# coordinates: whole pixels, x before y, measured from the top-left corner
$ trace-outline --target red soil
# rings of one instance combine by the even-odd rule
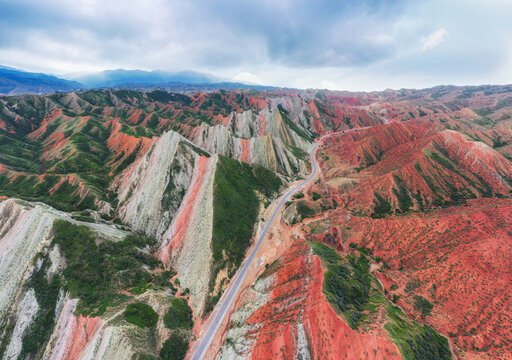
[[[309,350],[313,358],[332,359],[402,359],[399,351],[395,345],[387,338],[381,335],[376,331],[372,333],[359,333],[349,327],[345,320],[336,314],[322,292],[323,272],[321,261],[317,256],[311,254],[310,247],[305,241],[297,240],[270,272],[275,272],[269,301],[254,313],[248,321],[249,324],[257,324],[258,328],[249,334],[256,340],[252,353],[252,359],[285,359],[294,358],[297,351],[297,323],[303,323]]]
[[[432,314],[426,318],[426,322],[439,332],[450,336],[456,347],[466,353],[459,358],[494,359],[512,359],[512,289],[510,285],[512,281],[512,200],[481,199],[470,201],[468,206],[461,206],[440,210],[427,214],[419,214],[381,219],[373,219],[365,217],[348,217],[344,211],[339,211],[328,218],[329,224],[336,224],[342,237],[335,239],[345,247],[350,241],[374,249],[374,255],[382,257],[390,269],[384,274],[375,273],[390,294],[399,294],[401,298],[398,303],[410,315],[421,321],[420,314],[412,307],[414,295],[422,295],[434,304]],[[404,290],[405,286],[412,279],[419,279],[419,287],[411,291]],[[398,289],[392,291],[391,284],[398,284]]]
[[[124,133],[120,132],[121,124],[118,120],[114,119],[107,123],[107,127],[111,126],[112,130],[110,135],[107,141],[108,148],[118,154],[124,151],[124,155],[122,158],[118,159],[116,164],[112,164],[114,168],[137,149],[137,158],[145,154],[151,147],[152,143],[152,139],[144,137],[137,138]]]
[[[74,318],[71,333],[67,335],[64,354],[63,359],[78,359],[87,345],[93,338],[96,333],[102,325],[102,320],[98,317],[89,317],[79,316]]]
[[[499,196],[508,196],[511,190],[512,176],[512,165],[501,155],[493,149],[485,145],[467,140],[460,134],[452,131],[439,132],[429,124],[417,122],[393,123],[355,132],[351,132],[327,139],[319,157],[323,178],[331,187],[332,192],[339,194],[338,200],[354,211],[370,214],[375,200],[374,193],[377,192],[391,203],[393,211],[400,207],[397,195],[398,189],[404,188],[415,209],[446,201],[457,201],[461,198],[489,196],[486,191]],[[434,153],[440,158],[445,159],[446,165],[433,158]]]
[[[261,129],[260,136],[264,136],[265,134],[266,128],[266,124],[265,117],[264,115],[260,115],[259,118],[261,125]]]
[[[241,161],[248,162],[249,162],[252,160],[252,156],[251,145],[250,140],[244,139],[240,139],[240,143],[242,148],[241,155]]]

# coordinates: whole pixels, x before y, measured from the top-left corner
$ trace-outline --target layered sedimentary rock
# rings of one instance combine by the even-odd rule
[[[434,206],[443,206],[457,203],[465,199],[494,196],[504,197],[509,195],[512,189],[512,164],[495,150],[484,143],[471,141],[455,131],[446,130],[439,132],[428,124],[408,123],[393,123],[361,131],[348,133],[328,139],[320,157],[327,185],[340,194],[338,201],[343,202],[355,211],[380,216],[378,208],[383,212],[405,212],[411,209],[420,210]]]
[[[398,304],[411,318],[431,325],[452,340],[456,356],[463,358],[510,358],[510,305],[508,261],[510,237],[510,208],[509,199],[512,187],[512,99],[509,87],[442,88],[361,93],[282,90],[176,94],[160,91],[98,91],[42,96],[0,97],[0,193],[5,196],[0,202],[0,350],[5,358],[17,358],[23,348],[23,338],[33,326],[45,305],[33,284],[45,258],[52,262],[43,274],[48,281],[62,274],[66,264],[59,247],[50,247],[54,219],[96,221],[85,224],[99,235],[97,242],[122,240],[126,234],[112,224],[120,220],[128,230],[158,238],[158,256],[168,269],[175,268],[181,293],[187,294],[196,319],[205,315],[205,303],[223,290],[229,277],[225,268],[217,271],[212,263],[215,184],[220,155],[263,166],[291,180],[309,173],[307,153],[315,136],[356,127],[366,128],[332,137],[318,154],[322,169],[321,180],[304,193],[304,198],[288,205],[287,224],[302,221],[309,240],[323,242],[346,256],[373,250],[372,272],[384,286],[385,302]],[[399,358],[401,354],[386,331],[390,311],[379,310],[370,328],[350,329],[350,318],[336,312],[324,293],[326,264],[310,251],[310,244],[299,241],[289,249],[279,249],[285,256],[242,294],[218,358]],[[126,302],[97,316],[77,316],[78,301],[60,289],[55,306],[55,323],[48,334],[50,340],[36,353],[45,359],[115,359],[157,354],[172,330],[164,329],[162,317],[169,306],[171,287],[134,295],[123,289],[130,300],[152,304],[160,318],[152,333],[127,322],[122,315]],[[43,201],[66,212],[36,202]],[[428,302],[434,306],[428,315]],[[425,315],[418,306],[426,306]]]
[[[275,103],[271,109],[266,108],[256,114],[251,110],[231,115],[226,124],[211,126],[204,123],[196,130],[193,140],[197,145],[213,153],[217,153],[243,161],[254,163],[288,176],[296,174],[305,174],[305,167],[306,156],[298,156],[298,151],[303,153],[308,151],[312,140],[308,133],[311,124],[300,124],[303,114],[300,101],[296,108],[289,104],[289,110],[284,110],[279,103]],[[292,129],[289,118],[295,119],[300,123]],[[288,123],[283,119],[287,119]]]
[[[154,138],[153,144],[147,153],[120,175],[115,181],[113,187],[118,194],[119,203],[118,208],[119,217],[124,223],[129,224],[132,229],[160,239],[167,230],[179,207],[183,197],[191,182],[195,163],[198,156],[194,149],[187,140],[177,133],[171,131],[158,138]]]
[[[232,134],[226,127],[219,125],[212,127],[202,124],[196,134],[194,141],[197,145],[211,152],[231,157],[235,159],[260,165],[284,175],[302,174],[306,173],[305,156],[297,157],[281,138],[268,134],[258,137],[253,137],[248,139],[235,137]],[[303,143],[301,146],[307,149],[307,145]]]
[[[30,327],[35,325],[34,321],[40,310],[41,306],[35,296],[34,286],[31,282],[34,273],[41,269],[43,257],[39,254],[47,253],[52,263],[46,273],[50,278],[60,273],[62,269],[62,260],[57,247],[48,252],[52,237],[52,231],[54,220],[61,219],[82,224],[86,224],[103,239],[109,241],[119,241],[125,237],[127,233],[105,224],[91,224],[75,221],[66,213],[56,210],[45,204],[33,204],[19,199],[1,199],[0,204],[0,215],[1,219],[0,240],[0,322],[2,329],[0,335],[6,346],[4,355],[4,359],[17,359],[22,349],[23,340]],[[58,301],[55,309],[56,317],[60,318],[67,315],[67,322],[78,319],[72,313],[77,300],[64,302],[64,294],[61,290],[60,296],[62,301]],[[54,349],[50,343],[46,352],[52,353]],[[8,323],[15,327],[9,331]],[[78,327],[77,331],[82,331],[84,327]],[[63,331],[58,326],[56,331]],[[60,358],[57,356],[48,358]]]
[[[401,359],[399,349],[382,333],[383,329],[378,327],[372,331],[360,333],[350,328],[346,321],[338,315],[327,301],[322,291],[324,273],[320,259],[312,253],[310,246],[305,241],[297,240],[285,253],[283,257],[270,266],[253,285],[245,290],[235,312],[231,318],[230,328],[225,337],[225,341],[218,354],[217,359],[261,359],[265,358],[280,359],[317,359],[363,358],[372,359]]]
[[[211,247],[213,223],[213,189],[217,159],[217,155],[209,158],[200,157],[196,163],[191,183],[174,220],[169,228],[163,235],[159,256],[165,264],[173,266],[178,272],[181,286],[189,289],[193,299],[192,306],[194,313],[198,315],[202,314],[206,298],[208,294],[208,285],[210,278],[212,256]]]

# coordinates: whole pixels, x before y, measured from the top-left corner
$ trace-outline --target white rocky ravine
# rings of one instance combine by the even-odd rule
[[[299,360],[311,360],[311,356],[309,348],[306,334],[304,328],[304,326],[300,321],[297,325],[297,346],[295,358]]]
[[[22,343],[23,337],[36,316],[39,308],[35,295],[35,291],[33,289],[29,289],[20,303],[18,307],[16,322],[10,341],[3,358],[5,360],[13,360],[17,359],[22,349]]]
[[[247,139],[243,139],[236,137],[223,125],[210,126],[204,123],[199,128],[193,140],[199,146],[212,153],[216,153],[239,160],[243,160],[243,148],[241,144],[242,141],[248,141],[248,161],[288,176],[305,173],[306,169],[304,161],[298,160],[288,148],[284,144],[281,138],[268,134],[263,136]],[[308,149],[307,143],[300,138],[303,143],[300,147]]]
[[[151,148],[146,154],[119,176],[115,181],[113,187],[118,192],[119,204],[119,216],[122,221],[128,224],[136,231],[142,231],[146,234],[160,239],[162,235],[167,229],[174,216],[178,206],[165,208],[161,205],[165,190],[171,181],[175,189],[185,191],[190,185],[196,154],[191,147],[183,144],[189,141],[173,131],[165,132],[160,138],[155,138]],[[175,161],[180,164],[180,170],[171,176],[172,166]]]
[[[186,219],[187,227],[185,235],[182,242],[178,248],[174,247],[171,256],[171,265],[177,271],[182,289],[189,288],[192,299],[192,308],[197,316],[202,314],[208,292],[209,281],[211,273],[212,254],[211,249],[213,222],[213,193],[215,173],[218,160],[216,155],[208,159],[204,175],[199,180],[198,165],[194,170],[194,179],[171,226],[163,237],[162,248],[166,247],[176,234],[176,225],[186,206],[194,206],[190,217]],[[196,181],[201,181],[197,197],[192,205],[187,200]]]
[[[54,221],[58,219],[66,220],[76,224],[88,226],[102,238],[115,241],[121,240],[128,234],[113,226],[105,224],[96,224],[80,222],[72,219],[68,214],[41,203],[33,203],[11,198],[0,201],[0,326],[5,326],[8,318],[13,315],[17,308],[22,308],[25,303],[26,296],[21,300],[21,290],[29,279],[33,269],[41,265],[41,259],[35,263],[36,255],[47,248],[50,244],[52,239],[52,230]],[[59,272],[62,267],[63,261],[56,246],[48,252],[53,263],[47,272],[49,277]],[[18,316],[15,328],[28,322]],[[23,332],[11,334],[11,342]],[[23,338],[18,338],[20,345]]]

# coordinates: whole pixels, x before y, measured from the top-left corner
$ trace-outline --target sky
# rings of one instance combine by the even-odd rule
[[[216,0],[43,0],[0,0],[0,64],[26,70],[67,76],[118,68],[174,71],[193,70],[217,76],[222,79],[258,84],[302,88],[321,88],[358,91],[383,90],[387,88],[422,88],[445,84],[467,85],[512,83],[512,0]]]

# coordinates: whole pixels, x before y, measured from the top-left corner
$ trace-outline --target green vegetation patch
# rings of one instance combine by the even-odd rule
[[[391,213],[391,205],[388,200],[387,200],[375,192],[374,195],[375,196],[373,214],[372,212],[371,217],[376,218],[381,218]]]
[[[88,209],[96,209],[94,196],[89,195],[82,199],[78,193],[78,185],[73,185],[67,181],[62,182],[54,192],[50,194],[50,190],[60,181],[60,176],[56,175],[48,175],[41,178],[36,175],[19,175],[15,178],[10,178],[5,175],[0,175],[0,195],[4,195],[10,197],[17,197],[31,201],[42,201],[60,210],[68,211]]]
[[[334,250],[323,244],[319,243],[313,243],[312,246],[315,253],[321,258],[323,263],[327,267],[327,271],[324,276],[324,291],[329,302],[343,314],[349,324],[353,329],[357,329],[363,317],[363,311],[365,311],[369,303],[372,289],[372,282],[373,276],[369,273],[370,265],[370,260],[362,253],[358,256],[347,256],[346,260],[339,255]]]
[[[310,217],[313,217],[315,214],[315,210],[309,207],[306,202],[302,200],[297,202],[297,206],[296,207],[298,215],[303,219]]]
[[[124,312],[124,316],[126,321],[142,328],[155,326],[158,320],[159,316],[150,305],[141,302],[137,302],[128,305]]]
[[[398,200],[400,211],[404,213],[408,211],[413,205],[412,199],[410,197],[404,182],[401,178],[396,175],[393,175],[396,184],[398,188],[398,190],[394,188],[393,187],[393,191]]]
[[[59,291],[61,286],[62,280],[59,276],[53,276],[49,281],[47,275],[47,271],[51,263],[48,257],[43,260],[41,268],[33,273],[28,286],[34,289],[36,298],[39,308],[37,313],[22,341],[22,349],[19,358],[22,359],[36,358],[37,353],[41,348],[50,338],[55,322],[55,312],[56,306],[59,296]]]
[[[418,311],[421,311],[422,317],[424,317],[430,314],[433,307],[433,305],[430,301],[423,297],[419,295],[416,295],[413,297],[414,301],[414,309]]]
[[[213,269],[210,281],[210,291],[213,291],[215,279],[219,271],[227,268],[228,276],[232,276],[240,264],[250,243],[259,208],[259,201],[256,190],[267,197],[271,197],[278,192],[282,183],[279,177],[269,170],[260,166],[255,166],[229,158],[220,155],[215,175],[213,204],[214,208],[212,248],[213,252]],[[206,311],[211,310],[220,296],[220,292],[209,298]]]
[[[292,145],[286,144],[286,148],[288,148],[297,159],[304,160],[308,160],[308,153],[305,151],[299,148]]]
[[[0,135],[0,163],[1,163],[17,171],[32,172],[38,172],[42,169],[38,161],[38,156],[40,153],[40,146],[34,141],[26,139],[21,140],[11,135]]]
[[[188,349],[188,341],[186,338],[186,336],[178,332],[173,332],[170,336],[164,343],[162,348],[160,352],[160,360],[181,360],[185,358],[186,353]]]
[[[101,315],[110,306],[114,306],[126,300],[127,296],[119,293],[120,290],[139,289],[148,285],[168,287],[172,286],[168,280],[173,274],[163,271],[163,264],[152,255],[140,250],[154,244],[154,240],[142,236],[130,235],[123,240],[118,242],[104,241],[99,243],[91,229],[85,226],[80,226],[61,220],[56,220],[53,228],[54,236],[53,243],[58,245],[66,260],[66,267],[63,272],[66,288],[72,296],[80,299],[77,312],[84,315]],[[151,272],[145,269],[156,270]]]
[[[318,192],[313,192],[312,195],[313,200],[315,201],[320,199],[321,198],[321,194],[317,193]]]
[[[359,256],[347,256],[346,260],[333,249],[323,244],[314,242],[312,246],[314,253],[321,258],[323,265],[327,267],[327,271],[324,276],[324,292],[331,305],[337,310],[342,312],[349,325],[355,329],[372,313],[377,313],[382,306],[386,306],[387,312],[387,320],[385,327],[392,339],[399,349],[405,360],[448,360],[452,358],[447,339],[437,333],[431,328],[420,324],[406,316],[401,309],[393,305],[382,293],[382,289],[376,280],[370,272],[370,263],[366,255],[370,253],[359,246],[351,246],[355,249],[361,249]],[[428,308],[428,300],[424,299],[420,301],[420,308]]]
[[[451,353],[449,347],[448,340],[444,337],[440,335],[431,328],[427,326],[423,326],[410,319],[403,313],[401,309],[392,305],[387,306],[388,321],[384,326],[397,346],[405,360],[419,360],[428,359],[451,360]]]
[[[164,317],[164,323],[167,328],[173,329],[180,328],[191,329],[193,325],[193,316],[192,311],[187,302],[186,299],[180,299],[176,298],[172,300],[171,305],[168,310]]]
[[[121,132],[134,137],[138,138],[143,137],[150,138],[156,135],[158,135],[158,133],[148,128],[143,126],[139,126],[131,127],[125,124],[122,124],[120,131]]]

